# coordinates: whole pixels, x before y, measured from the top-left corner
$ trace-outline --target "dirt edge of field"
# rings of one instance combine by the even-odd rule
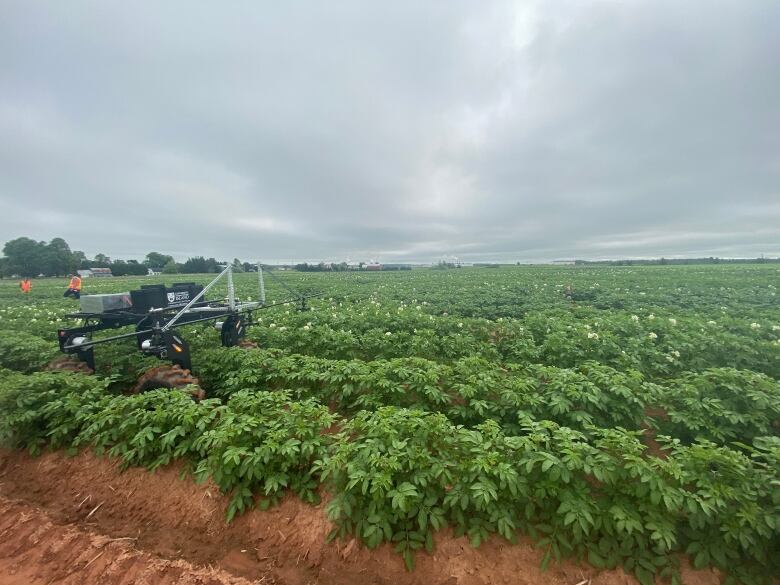
[[[569,561],[540,571],[542,553],[525,540],[515,546],[495,537],[474,550],[465,538],[454,538],[447,529],[437,535],[434,554],[418,554],[415,572],[406,572],[402,559],[385,546],[371,552],[355,541],[325,543],[331,525],[325,517],[324,505],[312,507],[289,495],[278,506],[266,511],[253,510],[226,526],[224,516],[227,500],[212,483],[200,485],[181,477],[181,467],[174,465],[153,473],[135,468],[122,472],[115,462],[83,452],[71,458],[57,451],[34,458],[23,452],[1,450],[0,455],[0,585],[28,583],[204,583],[212,585],[255,582],[291,585],[355,583],[441,585],[533,584],[574,585],[589,580],[592,585],[636,584],[636,580],[621,570],[603,571]],[[684,564],[683,579],[688,585],[714,585],[722,581],[716,570],[694,571]]]
[[[273,580],[268,576],[252,581],[237,577],[223,570],[196,566],[186,561],[163,559],[136,549],[132,538],[122,537],[113,538],[72,524],[56,524],[46,512],[19,501],[12,501],[0,495],[0,582],[4,585],[28,585],[42,583],[56,583],[62,585],[79,585],[87,583],[106,583],[128,585],[181,585],[190,584],[213,585],[250,585],[257,582],[272,584]]]

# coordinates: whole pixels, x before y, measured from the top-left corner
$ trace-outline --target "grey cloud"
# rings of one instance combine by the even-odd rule
[[[780,255],[780,76],[780,4],[765,2],[539,2],[524,3],[398,3],[373,7],[361,2],[266,5],[245,1],[222,7],[184,3],[8,3],[0,30],[0,238],[64,236],[75,249],[138,257],[151,250],[268,260],[368,258],[428,261],[451,253],[463,258],[507,260],[702,254],[731,256]]]

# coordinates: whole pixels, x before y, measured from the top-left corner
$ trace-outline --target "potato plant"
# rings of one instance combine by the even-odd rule
[[[764,584],[780,577],[780,313],[777,265],[602,267],[506,267],[498,269],[417,270],[393,273],[283,274],[298,289],[323,292],[304,313],[288,307],[262,312],[249,334],[261,349],[220,349],[218,332],[204,324],[181,329],[192,346],[195,371],[209,398],[196,404],[185,391],[155,390],[134,397],[122,394],[140,371],[157,361],[141,358],[130,341],[101,349],[95,376],[40,372],[57,353],[55,333],[76,305],[62,296],[62,281],[35,279],[31,297],[22,299],[15,282],[0,282],[0,442],[15,448],[91,449],[129,464],[155,469],[179,459],[197,479],[211,478],[229,498],[228,520],[252,507],[273,505],[288,490],[313,503],[326,492],[334,537],[357,537],[369,548],[389,541],[411,568],[417,555],[434,549],[436,532],[448,525],[477,547],[488,539],[529,535],[543,552],[545,566],[569,555],[600,567],[624,567],[646,585],[659,576],[678,583],[678,554],[688,555],[695,567],[717,566],[731,583]],[[151,281],[135,277],[85,281],[85,293],[121,292]],[[255,275],[238,275],[237,294],[247,300],[257,294]],[[269,300],[285,296],[285,290],[268,278]],[[208,274],[187,279],[207,283]]]

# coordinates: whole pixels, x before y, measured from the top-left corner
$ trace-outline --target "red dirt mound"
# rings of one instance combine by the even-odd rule
[[[212,585],[249,585],[253,583],[274,583],[270,577],[251,581],[233,576],[223,570],[197,567],[183,560],[164,560],[134,549],[134,537],[112,538],[70,525],[60,525],[53,522],[45,512],[19,502],[13,502],[0,495],[0,582],[4,585],[23,585],[56,583],[64,585],[78,585],[89,583],[177,585],[193,584]]]
[[[182,560],[187,567],[216,567],[215,585],[228,576],[294,585],[378,584],[460,585],[523,584],[575,585],[590,580],[591,585],[634,585],[636,580],[620,571],[601,571],[569,561],[543,572],[539,569],[542,553],[525,541],[515,546],[495,537],[474,550],[465,538],[454,538],[447,529],[437,535],[434,554],[419,554],[415,572],[406,572],[402,559],[387,546],[371,552],[354,541],[326,543],[325,539],[331,527],[324,514],[324,505],[311,507],[290,496],[269,511],[250,511],[227,526],[224,520],[227,500],[213,484],[199,485],[181,478],[181,466],[172,466],[152,474],[140,468],[120,472],[116,464],[85,452],[71,458],[53,452],[34,459],[21,452],[0,452],[0,495],[43,509],[36,513],[63,527],[69,534],[86,532],[96,548],[106,539],[132,537],[133,541],[115,541],[103,546],[108,550],[94,564],[117,548],[126,547],[139,556],[136,562],[149,564],[149,583],[175,583],[153,572],[164,566],[174,576]],[[0,534],[2,557],[29,570],[44,570],[53,542],[33,551],[23,532]],[[94,575],[82,559],[72,569],[84,571],[74,583],[125,583],[118,577]],[[685,569],[684,581],[693,585],[714,585],[720,581],[715,571],[696,572]],[[0,585],[34,582],[5,580],[0,572]],[[191,582],[197,583],[196,573],[186,573]]]

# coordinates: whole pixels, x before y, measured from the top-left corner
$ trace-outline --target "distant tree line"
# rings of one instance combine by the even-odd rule
[[[685,265],[708,264],[744,264],[767,263],[780,263],[780,258],[767,258],[763,257],[755,258],[729,258],[727,259],[715,257],[666,259],[662,257],[657,259],[637,259],[615,260],[590,261],[584,260],[575,260],[575,265],[599,265],[622,266],[645,265]]]
[[[296,264],[293,268],[297,271],[304,272],[340,272],[358,269],[362,269],[364,263],[360,263],[359,267],[350,267],[346,262],[338,263],[329,263],[321,262],[317,264],[311,264],[303,262],[305,263]]]
[[[85,270],[93,268],[109,268],[114,276],[137,275],[145,275],[150,271],[168,274],[219,273],[226,263],[201,256],[189,258],[184,263],[177,263],[172,256],[156,252],[149,252],[142,261],[134,260],[113,260],[105,254],[100,253],[89,259],[83,251],[73,250],[63,238],[53,238],[50,242],[38,241],[25,237],[20,237],[5,243],[0,260],[0,277],[27,277],[48,276],[59,277],[74,273],[78,270]],[[235,272],[248,272],[257,270],[256,265],[236,259],[231,263]]]
[[[461,268],[460,263],[451,262],[449,261],[441,260],[431,267],[434,269],[443,270]]]
[[[312,263],[310,264],[305,262],[292,266],[296,271],[305,272],[334,272],[361,271],[366,269],[366,265],[363,261],[356,265],[344,262],[338,263],[329,263],[321,262],[316,264]],[[411,265],[391,264],[386,264],[381,267],[381,271],[411,270]]]

